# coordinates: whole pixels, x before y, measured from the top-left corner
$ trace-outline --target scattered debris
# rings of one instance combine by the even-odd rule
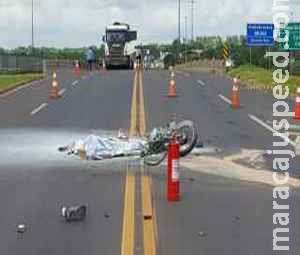
[[[111,217],[110,213],[106,212],[104,215],[105,218],[110,218]]]
[[[19,224],[17,227],[17,232],[22,234],[23,233],[27,232],[26,231],[26,225],[24,224]]]
[[[61,209],[61,213],[64,218],[69,222],[74,221],[82,221],[85,219],[86,215],[87,207],[83,205],[79,206],[70,206],[72,207],[63,206]]]
[[[235,219],[237,221],[239,221],[241,219],[240,216],[235,216],[234,220]]]
[[[202,238],[204,238],[208,236],[208,232],[203,231],[199,231],[201,232],[198,232],[198,236]]]

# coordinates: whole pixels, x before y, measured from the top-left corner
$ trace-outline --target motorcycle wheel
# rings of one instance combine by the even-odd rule
[[[186,120],[184,120],[177,123],[177,127],[176,128],[179,141],[180,145],[180,156],[183,157],[187,156],[194,148],[196,146],[198,138],[198,133],[197,129],[192,121]]]
[[[151,166],[156,166],[163,162],[167,155],[167,152],[166,151],[158,154],[156,154],[147,155],[144,157],[144,161],[146,165]]]

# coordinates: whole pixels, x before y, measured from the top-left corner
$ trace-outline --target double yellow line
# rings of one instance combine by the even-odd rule
[[[142,216],[143,234],[143,245],[144,255],[156,255],[157,231],[155,213],[154,213],[152,197],[152,181],[150,176],[144,174],[143,168],[142,170],[141,181]],[[135,212],[136,204],[135,206],[136,180],[135,175],[131,172],[127,170],[124,205],[123,220],[122,242],[121,249],[121,255],[135,255]]]
[[[146,124],[145,105],[144,100],[143,79],[143,73],[142,69],[138,69],[134,74],[133,94],[132,95],[131,113],[130,126],[130,136],[144,136],[146,132]]]

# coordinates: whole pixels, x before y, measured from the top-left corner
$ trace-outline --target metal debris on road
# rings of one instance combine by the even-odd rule
[[[20,224],[18,225],[17,226],[17,232],[22,234],[26,232],[26,225],[24,224]]]
[[[199,231],[201,232],[198,232],[198,236],[202,238],[204,238],[208,236],[208,232],[203,231]]]
[[[63,206],[61,209],[61,214],[68,222],[75,221],[82,221],[85,219],[86,215],[87,207],[84,205],[80,205],[82,206],[70,206],[72,207]]]

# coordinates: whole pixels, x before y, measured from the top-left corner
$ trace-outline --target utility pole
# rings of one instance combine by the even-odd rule
[[[191,0],[190,4],[191,2],[191,40],[193,43],[194,39],[194,8],[195,0]]]
[[[31,37],[32,41],[32,48],[34,48],[34,0],[32,0],[31,5],[32,9],[31,7],[32,11],[31,9],[32,12],[30,13],[32,14],[31,17],[32,15],[31,19],[32,18],[31,22],[32,28],[32,32],[31,30],[32,34],[32,39]]]
[[[178,35],[179,45],[181,41],[181,0],[178,0]]]
[[[186,14],[185,19],[185,38],[184,43],[185,51],[184,49],[185,64],[187,63],[187,42],[188,44],[187,35],[187,24],[188,18]]]

